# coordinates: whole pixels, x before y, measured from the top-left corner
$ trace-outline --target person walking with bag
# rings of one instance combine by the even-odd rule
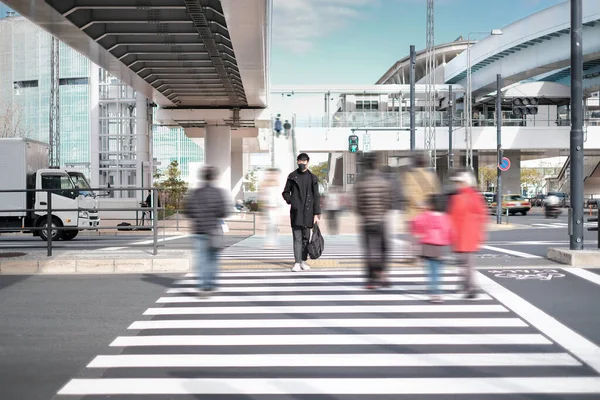
[[[219,188],[214,184],[218,176],[218,171],[215,167],[207,166],[200,172],[202,180],[205,182],[203,186],[191,192],[185,202],[185,214],[192,220],[195,235],[196,249],[196,258],[195,262],[199,280],[199,287],[201,295],[206,296],[212,291],[214,291],[216,286],[215,282],[218,269],[218,256],[223,247],[223,234],[222,219],[229,215],[231,206],[230,196],[224,190]]]
[[[375,154],[367,153],[364,159],[365,171],[355,186],[355,210],[360,218],[360,225],[367,268],[367,289],[374,289],[378,286],[388,286],[385,274],[388,247],[387,227],[392,206],[392,189],[388,181],[381,172],[377,170]]]
[[[477,297],[477,290],[475,282],[475,274],[474,255],[480,248],[485,239],[485,230],[488,219],[488,209],[483,196],[475,188],[477,183],[473,174],[469,171],[464,171],[457,174],[450,179],[457,184],[457,192],[449,198],[448,212],[452,225],[453,236],[452,243],[453,251],[457,256],[460,268],[464,278],[464,290],[468,299],[473,299]]]
[[[320,220],[321,210],[319,189],[317,176],[311,173],[308,168],[308,164],[310,159],[306,153],[300,153],[297,158],[298,169],[289,174],[282,195],[286,203],[290,205],[290,219],[293,237],[294,265],[291,270],[292,272],[309,271],[310,267],[306,262],[308,258],[308,251],[307,247],[309,242],[311,229]]]
[[[439,283],[442,266],[442,259],[444,247],[451,244],[452,223],[445,211],[445,198],[441,195],[431,195],[429,201],[429,206],[428,210],[416,216],[412,223],[412,234],[418,239],[421,246],[421,256],[425,261],[428,267],[430,280],[430,301],[434,303],[439,303],[443,302],[439,287]]]

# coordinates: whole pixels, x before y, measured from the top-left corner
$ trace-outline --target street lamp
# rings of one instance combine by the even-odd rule
[[[467,117],[466,136],[467,145],[466,164],[466,168],[472,168],[472,76],[471,53],[470,49],[471,47],[471,35],[484,34],[488,34],[494,36],[498,36],[503,34],[502,30],[498,29],[494,29],[489,32],[485,31],[469,32],[467,40],[467,87],[465,103],[465,112]]]

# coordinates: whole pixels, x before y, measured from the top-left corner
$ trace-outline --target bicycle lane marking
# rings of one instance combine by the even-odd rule
[[[597,372],[600,373],[600,347],[544,311],[488,276],[482,271],[478,271],[478,276],[481,287],[484,291],[495,298],[518,315],[524,320],[552,340],[570,352],[578,358],[587,364]],[[552,298],[552,293],[545,289],[546,296]],[[525,282],[531,285],[532,281],[522,281],[521,284]]]

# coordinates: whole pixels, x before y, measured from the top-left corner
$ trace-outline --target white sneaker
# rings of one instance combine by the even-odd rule
[[[310,271],[310,267],[307,263],[303,261],[301,264],[301,269],[304,271]]]
[[[293,272],[299,272],[303,269],[300,263],[295,263],[291,270]]]

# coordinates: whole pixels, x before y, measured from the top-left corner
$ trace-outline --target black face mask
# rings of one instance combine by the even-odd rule
[[[303,172],[307,169],[307,165],[305,164],[298,164],[298,166],[301,172]]]

